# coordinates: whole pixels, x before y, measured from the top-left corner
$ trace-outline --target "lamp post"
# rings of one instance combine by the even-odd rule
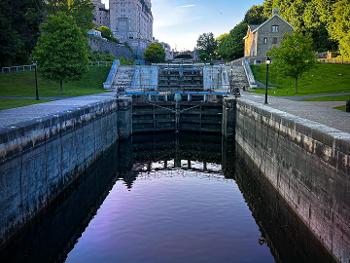
[[[34,61],[33,63],[35,75],[35,84],[36,88],[35,90],[36,96],[36,100],[39,100],[39,95],[38,86],[37,71],[37,61]]]
[[[268,57],[267,56],[266,63],[266,78],[265,93],[265,104],[268,104],[268,92],[269,76],[269,66],[271,63],[271,59]]]

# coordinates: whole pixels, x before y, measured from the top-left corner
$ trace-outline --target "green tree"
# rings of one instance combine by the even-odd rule
[[[274,8],[278,8],[282,17],[292,24],[295,30],[310,34],[313,40],[313,45],[314,49],[320,52],[331,50],[336,50],[338,47],[338,43],[331,39],[328,28],[332,16],[332,6],[340,0],[265,0],[264,3],[264,12],[265,16],[271,16],[272,10]]]
[[[0,66],[8,66],[29,63],[30,55],[36,43],[39,33],[39,26],[44,17],[44,9],[45,5],[43,0],[0,0]]]
[[[88,50],[87,41],[85,36],[77,25],[73,17],[63,12],[59,12],[55,15],[49,16],[46,22],[41,25],[41,35],[38,40],[37,45],[32,56],[38,61],[38,67],[39,71],[45,78],[57,81],[59,80],[61,92],[63,92],[63,82],[70,80],[77,80],[81,78],[82,74],[86,71],[88,62]]]
[[[232,29],[228,35],[219,42],[218,47],[218,53],[220,57],[227,61],[234,60],[240,58],[244,56],[244,41],[243,39],[246,35],[248,26],[245,22],[241,22]]]
[[[48,0],[48,10],[50,14],[54,14],[58,12],[64,12],[68,15],[72,16],[79,28],[81,28],[83,32],[87,32],[89,30],[94,27],[93,22],[93,11],[94,7],[91,0]]]
[[[114,37],[112,32],[110,28],[106,26],[101,26],[96,29],[101,32],[102,37],[114,42],[118,42],[116,38]]]
[[[251,25],[259,25],[266,21],[270,15],[269,16],[265,16],[264,11],[264,6],[262,5],[254,5],[249,9],[245,15],[244,22]]]
[[[165,61],[165,51],[162,45],[158,43],[151,43],[153,44],[149,45],[145,51],[144,55],[145,59],[148,63],[161,63]]]
[[[198,40],[197,41],[197,48],[199,52],[200,59],[205,62],[213,61],[216,57],[216,52],[218,44],[215,38],[214,39],[214,34],[210,32],[211,33],[205,33],[199,36]]]
[[[298,94],[298,81],[302,75],[313,67],[316,62],[316,58],[313,49],[313,43],[311,37],[306,36],[299,32],[295,32],[292,34],[286,35],[285,39],[281,43],[280,47],[275,47],[267,54],[272,57],[273,62],[273,66],[277,72],[279,72],[282,76],[294,78],[295,82],[295,93]]]
[[[339,41],[339,47],[341,55],[347,58],[350,58],[350,0],[341,0],[333,5],[334,11],[333,20],[330,24],[330,29],[331,35],[335,40]]]
[[[255,5],[248,10],[243,21],[238,24],[232,29],[228,35],[225,35],[222,40],[218,41],[218,53],[220,57],[228,61],[240,58],[244,56],[244,41],[243,39],[246,35],[248,28],[248,24],[253,25],[260,24],[267,20],[267,18],[264,14],[264,7],[261,5]]]

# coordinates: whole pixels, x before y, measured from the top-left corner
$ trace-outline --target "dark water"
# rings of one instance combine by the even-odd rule
[[[244,156],[244,152],[234,147],[234,142],[224,142],[220,136],[210,136],[190,134],[176,136],[172,134],[164,134],[156,136],[135,136],[131,142],[125,142],[115,146],[90,168],[84,176],[29,226],[6,248],[0,254],[0,262],[143,262],[147,263],[170,262],[329,262],[330,258],[303,226],[287,208],[279,197],[254,169]]]

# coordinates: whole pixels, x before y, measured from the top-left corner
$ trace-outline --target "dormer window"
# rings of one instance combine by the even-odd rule
[[[272,28],[272,33],[278,33],[279,31],[279,25],[273,25]]]

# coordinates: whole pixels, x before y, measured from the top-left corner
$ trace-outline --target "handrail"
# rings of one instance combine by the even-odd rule
[[[34,64],[29,64],[31,65],[20,65],[16,66],[2,67],[0,73],[5,73],[18,72],[33,71],[35,67]]]
[[[249,84],[250,88],[257,88],[258,86],[253,73],[250,66],[249,61],[247,59],[243,59],[242,62],[243,67]]]
[[[0,73],[5,73],[22,72],[33,71],[35,67],[35,65],[34,64],[31,64],[27,65],[22,65],[12,66],[2,67],[0,71]],[[93,62],[89,62],[89,66],[99,66],[97,67],[104,66],[108,66],[113,62],[109,61],[91,61]]]
[[[111,89],[113,84],[114,79],[117,73],[118,69],[120,65],[120,61],[118,60],[114,60],[109,73],[107,78],[103,85],[104,89]]]

